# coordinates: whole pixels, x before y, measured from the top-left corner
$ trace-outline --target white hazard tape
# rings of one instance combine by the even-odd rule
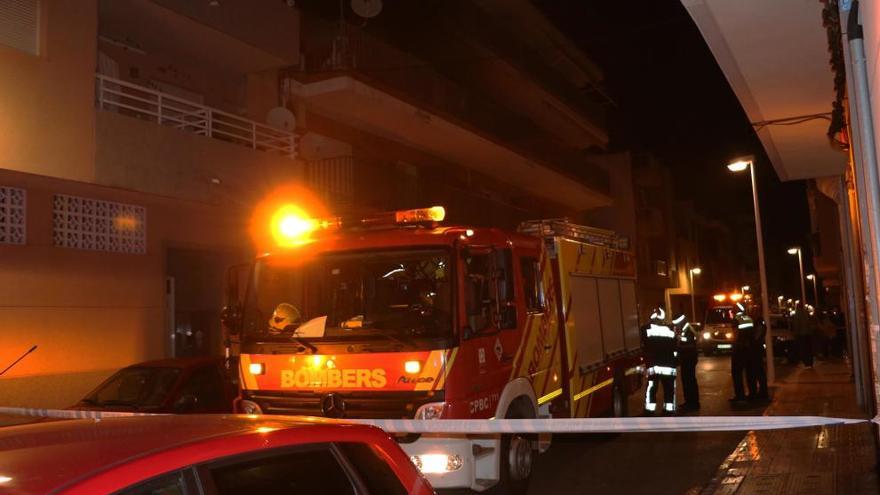
[[[766,430],[837,425],[845,425],[863,423],[870,420],[816,416],[689,416],[683,417],[574,418],[537,419],[451,420],[390,420],[356,419],[330,420],[326,418],[310,418],[311,421],[353,423],[376,426],[390,433],[407,434],[448,434],[452,435],[518,433],[622,433],[645,432],[706,432]],[[1,407],[0,414],[71,419],[97,419],[132,416],[148,416],[153,414],[140,413]],[[264,416],[268,419],[278,416]]]
[[[623,433],[646,432],[705,432],[765,430],[864,423],[864,419],[833,418],[816,416],[696,416],[692,417],[651,417],[527,419],[473,420],[368,420],[351,419],[345,421],[376,426],[393,433],[474,434],[523,433]]]

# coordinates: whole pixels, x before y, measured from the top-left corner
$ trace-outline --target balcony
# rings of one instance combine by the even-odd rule
[[[96,77],[97,109],[111,111],[189,132],[262,151],[277,153],[292,159],[296,158],[296,135],[291,132],[266,125],[155,90],[99,74]]]
[[[96,151],[94,176],[96,182],[105,185],[200,202],[242,204],[258,196],[280,181],[295,180],[302,172],[302,163],[297,158],[298,136],[291,132],[269,126],[182,98],[117,79],[98,75],[96,81]]]

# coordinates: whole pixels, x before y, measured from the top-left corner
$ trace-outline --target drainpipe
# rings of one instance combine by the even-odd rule
[[[864,301],[860,296],[863,292],[861,274],[859,270],[858,232],[854,229],[847,173],[840,177],[839,186],[838,215],[841,235],[844,284],[845,312],[847,328],[847,349],[852,361],[857,403],[861,409],[869,415],[873,415],[873,401],[872,401],[870,356],[868,352],[870,346],[865,329]],[[855,146],[855,140],[851,140],[853,144],[853,151]]]
[[[880,333],[880,308],[878,308],[878,287],[880,287],[880,275],[877,264],[880,251],[880,185],[878,178],[876,147],[866,62],[862,27],[859,21],[859,1],[852,2],[846,26],[850,60],[849,72],[852,76],[854,92],[849,99],[851,114],[856,119],[854,129],[859,135],[859,154],[854,156],[855,179],[859,204],[865,283],[865,300],[869,331],[869,349],[877,349],[878,333]],[[878,359],[875,353],[872,364],[874,392],[874,414],[877,410]]]

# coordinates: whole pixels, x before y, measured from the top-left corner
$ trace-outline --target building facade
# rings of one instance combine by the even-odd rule
[[[0,161],[0,326],[0,362],[10,363],[35,344],[38,348],[0,378],[0,392],[6,405],[66,407],[116,368],[147,359],[198,354],[221,355],[225,339],[219,323],[227,267],[249,260],[253,250],[247,227],[256,203],[279,187],[294,184],[316,192],[330,211],[367,211],[435,204],[446,205],[451,222],[512,227],[524,219],[543,217],[587,218],[590,212],[627,204],[627,166],[607,157],[601,73],[527,2],[468,1],[446,8],[435,5],[436,22],[413,24],[427,14],[404,1],[370,19],[330,2],[179,2],[171,0],[16,0],[0,33]],[[605,215],[603,227],[633,229],[627,215]]]

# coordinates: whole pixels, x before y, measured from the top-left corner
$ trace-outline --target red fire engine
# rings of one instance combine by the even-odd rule
[[[628,395],[640,389],[642,375],[634,261],[620,237],[612,232],[574,225],[560,219],[524,223],[517,234],[496,229],[441,226],[443,207],[392,212],[367,218],[308,219],[300,208],[288,205],[272,217],[273,238],[278,246],[257,258],[236,325],[240,331],[241,394],[236,407],[240,412],[358,418],[415,419],[536,418],[626,415]],[[436,488],[468,488],[481,491],[500,482],[516,493],[527,484],[535,452],[549,448],[549,439],[516,434],[499,437],[402,436],[399,443]]]

